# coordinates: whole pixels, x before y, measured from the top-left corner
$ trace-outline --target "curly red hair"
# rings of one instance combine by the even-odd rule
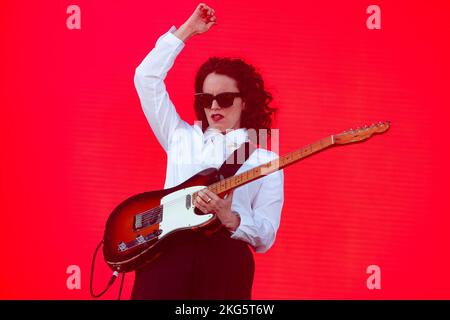
[[[239,91],[243,94],[242,98],[245,102],[246,108],[242,111],[241,120],[241,128],[254,129],[258,132],[259,129],[266,129],[269,135],[272,122],[272,116],[277,110],[269,105],[273,99],[272,94],[265,89],[263,79],[253,66],[238,58],[227,58],[211,57],[204,63],[203,63],[197,72],[195,80],[195,92],[199,93],[203,92],[203,84],[206,77],[211,73],[215,73],[228,76],[236,80]],[[208,123],[204,109],[198,106],[194,105],[196,115],[197,119],[202,121],[203,131],[208,127]]]

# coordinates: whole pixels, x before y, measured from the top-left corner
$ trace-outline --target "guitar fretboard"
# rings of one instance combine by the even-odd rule
[[[289,153],[283,156],[239,174],[219,181],[208,186],[209,190],[217,194],[221,194],[257,179],[261,178],[267,175],[282,169],[313,154],[318,152],[334,144],[334,136],[332,135],[306,146]],[[197,197],[197,192],[193,193],[193,198]]]

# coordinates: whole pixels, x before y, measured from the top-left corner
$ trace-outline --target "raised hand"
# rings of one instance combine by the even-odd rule
[[[215,10],[203,3],[200,3],[196,8],[193,13],[179,29],[174,32],[175,35],[185,42],[192,36],[197,34],[201,34],[207,32],[212,26],[218,24],[216,23]]]

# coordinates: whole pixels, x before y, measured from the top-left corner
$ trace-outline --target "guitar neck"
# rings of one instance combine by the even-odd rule
[[[212,184],[207,188],[217,194],[225,193],[231,190],[284,168],[309,156],[333,145],[335,141],[333,135],[332,135],[306,146],[289,153],[283,156],[263,164],[237,175],[225,179]]]

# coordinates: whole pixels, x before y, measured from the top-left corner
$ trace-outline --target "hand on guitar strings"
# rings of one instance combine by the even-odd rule
[[[239,215],[233,212],[231,208],[232,201],[233,195],[233,190],[223,199],[211,191],[206,188],[199,191],[197,196],[193,202],[195,207],[196,207],[206,214],[209,213],[217,214],[216,215],[224,226],[228,229],[232,231],[236,230],[240,223],[240,219]]]

